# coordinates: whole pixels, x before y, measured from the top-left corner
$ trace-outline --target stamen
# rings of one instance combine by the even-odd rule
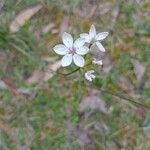
[[[76,52],[75,48],[71,47],[73,48],[69,48],[69,54],[70,54],[74,55]]]

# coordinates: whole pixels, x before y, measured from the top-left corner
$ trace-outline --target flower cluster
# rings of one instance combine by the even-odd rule
[[[63,67],[66,67],[70,65],[73,61],[75,65],[81,68],[85,66],[85,62],[84,55],[85,55],[89,52],[92,45],[96,45],[99,50],[103,52],[105,52],[105,47],[104,49],[103,45],[99,42],[104,39],[108,36],[109,33],[107,32],[103,32],[96,34],[96,29],[94,25],[91,25],[89,32],[90,33],[84,33],[80,34],[80,37],[74,41],[72,36],[68,33],[64,32],[62,36],[62,38],[63,44],[59,44],[54,47],[53,49],[57,54],[62,55],[63,55],[63,57],[61,61]],[[95,75],[93,75],[94,71],[95,70],[90,70],[85,73],[85,78],[89,81],[93,81],[91,80],[95,78]],[[95,57],[92,62],[94,64],[98,65],[102,65],[102,60],[97,60]],[[89,44],[88,45],[88,46],[85,45]]]

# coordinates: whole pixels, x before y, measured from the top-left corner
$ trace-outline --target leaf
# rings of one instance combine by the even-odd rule
[[[77,138],[78,142],[80,142],[85,145],[90,144],[91,144],[91,140],[88,134],[85,130],[81,129],[78,129],[77,132]]]
[[[39,83],[40,82],[47,81],[51,78],[52,78],[54,74],[61,66],[61,61],[58,61],[54,63],[49,65],[48,66],[46,70],[47,71],[42,70],[38,69],[40,70],[35,70],[33,73],[26,81],[28,84]]]
[[[96,110],[97,109],[104,113],[108,113],[108,108],[106,106],[105,102],[97,96],[89,96],[85,98],[84,98],[80,104],[80,112],[84,112],[85,111],[89,108],[92,110]]]
[[[18,92],[15,82],[13,80],[5,78],[4,80],[3,78],[3,81],[7,88],[11,93],[12,94],[14,95],[12,96],[20,96],[22,95]]]
[[[90,136],[88,132],[88,130],[84,129],[81,124],[81,121],[79,125],[78,123],[78,127],[74,127],[72,123],[69,121],[67,121],[66,126],[67,139],[70,141],[76,139],[77,142],[84,145],[91,144],[92,141],[91,140]]]
[[[60,26],[60,34],[59,32],[60,36],[62,36],[62,34],[66,31],[68,31],[69,25],[69,17],[65,16],[62,20]]]
[[[117,79],[118,83],[122,90],[128,92],[128,93],[133,92],[134,92],[134,87],[128,77],[122,76],[118,76],[118,79],[117,77],[118,81]]]
[[[43,78],[44,74],[45,73],[41,70],[35,70],[31,76],[25,81],[30,84],[37,83]]]
[[[139,92],[142,87],[144,83],[144,78],[145,68],[138,60],[134,59],[131,60],[131,61],[134,67],[134,72],[136,76],[138,83],[137,81],[136,88],[136,92],[138,92],[139,94]]]
[[[44,78],[43,79],[44,81],[48,81],[49,79],[53,77],[55,71],[56,72],[61,66],[61,61],[58,61],[54,63],[49,65],[48,68],[49,71],[45,72]]]
[[[133,59],[131,60],[134,67],[134,72],[138,81],[141,82],[143,80],[145,69],[143,65],[137,60],[135,59]]]
[[[47,24],[47,25],[43,27],[42,31],[45,35],[47,33],[55,27],[55,24],[54,23],[51,23]]]
[[[41,6],[43,5],[39,4],[33,7],[29,8],[28,8],[24,10],[21,11],[15,18],[11,23],[10,26],[10,31],[11,33],[15,33],[19,31],[20,29],[26,22],[27,21],[35,14],[43,7]]]

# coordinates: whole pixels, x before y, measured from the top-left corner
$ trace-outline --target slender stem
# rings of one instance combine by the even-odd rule
[[[70,72],[62,75],[67,76],[73,74],[73,73],[78,71],[79,69],[80,71],[80,67],[78,68],[77,68],[71,72]]]
[[[148,106],[146,105],[133,100],[131,98],[127,97],[126,97],[123,95],[118,94],[114,94],[114,93],[106,90],[102,90],[101,88],[101,91],[110,95],[118,97],[122,99],[123,100],[129,101],[131,103],[137,106],[139,106],[147,109],[150,110],[150,106]]]
[[[49,71],[50,72],[59,74],[63,76],[68,76],[74,73],[75,72],[76,72],[82,68],[79,67],[77,68],[71,72],[65,74],[57,71],[55,71],[51,69],[44,67],[44,71],[47,72]],[[90,63],[86,65],[84,66],[88,66],[92,64]]]

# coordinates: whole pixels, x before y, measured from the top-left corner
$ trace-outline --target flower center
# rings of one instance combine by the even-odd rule
[[[94,36],[91,40],[91,43],[94,43],[95,42],[95,38]]]
[[[69,54],[70,54],[74,55],[76,52],[75,48],[73,47],[71,48],[69,48]]]

